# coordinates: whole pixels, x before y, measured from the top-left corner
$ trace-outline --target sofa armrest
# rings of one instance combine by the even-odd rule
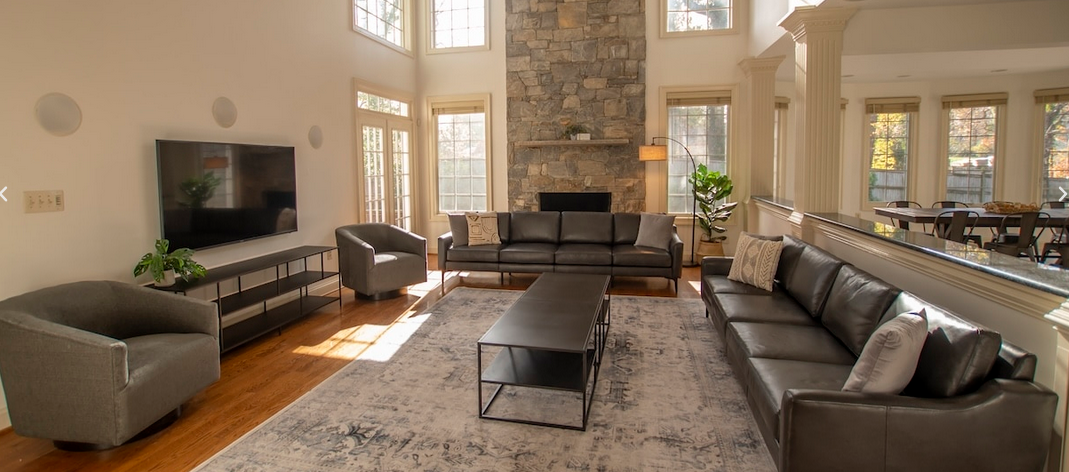
[[[669,251],[672,262],[672,270],[673,278],[678,279],[682,276],[682,260],[684,245],[682,240],[677,233],[675,228],[673,225],[672,238],[669,243]]]
[[[733,256],[707,256],[701,260],[701,276],[703,277],[710,275],[721,275],[726,276],[729,274],[731,265],[733,261]]]
[[[438,252],[437,257],[439,270],[444,272],[446,268],[447,255],[448,251],[453,245],[453,237],[451,232],[448,232],[438,237]]]
[[[923,471],[966,470],[1041,470],[1047,456],[1057,399],[1053,392],[1033,382],[993,378],[975,392],[957,397],[937,399],[832,391],[788,390],[783,395],[779,427],[781,472],[844,470],[900,470]],[[960,467],[949,469],[950,463]]]
[[[426,260],[427,254],[427,247],[426,238],[396,226],[390,225],[387,230],[392,245],[401,252],[404,252],[418,255],[422,257]]]

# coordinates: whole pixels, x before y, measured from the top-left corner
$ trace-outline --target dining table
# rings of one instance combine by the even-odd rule
[[[976,222],[975,227],[999,227],[1005,219],[1006,225],[1012,227],[1019,226],[1019,216],[986,211],[983,207],[959,208],[920,208],[878,207],[873,209],[876,215],[882,216],[911,223],[928,224],[934,224],[938,215],[944,212],[953,211],[969,211],[976,212],[979,216]],[[1053,209],[1047,208],[1040,211],[1049,215],[1050,219],[1037,221],[1037,225],[1043,225],[1047,227],[1065,227],[1069,221],[1069,209]]]

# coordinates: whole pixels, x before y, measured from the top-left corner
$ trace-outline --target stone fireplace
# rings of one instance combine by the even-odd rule
[[[507,99],[508,173],[508,194],[511,210],[538,210],[538,192],[611,192],[613,211],[639,212],[645,209],[645,165],[637,159],[637,149],[645,140],[645,16],[643,0],[506,0]],[[592,136],[590,144],[556,143],[569,123],[583,125]]]

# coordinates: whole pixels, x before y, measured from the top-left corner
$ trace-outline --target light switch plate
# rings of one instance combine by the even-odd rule
[[[47,190],[45,191],[24,191],[24,205],[25,213],[34,213],[63,211],[65,203],[64,195],[62,190]]]

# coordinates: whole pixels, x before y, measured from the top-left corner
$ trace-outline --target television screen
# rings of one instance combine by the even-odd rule
[[[193,249],[205,248],[277,234],[297,231],[295,158],[294,147],[157,140],[157,158],[161,215],[162,237],[169,240],[171,249],[186,247]]]

